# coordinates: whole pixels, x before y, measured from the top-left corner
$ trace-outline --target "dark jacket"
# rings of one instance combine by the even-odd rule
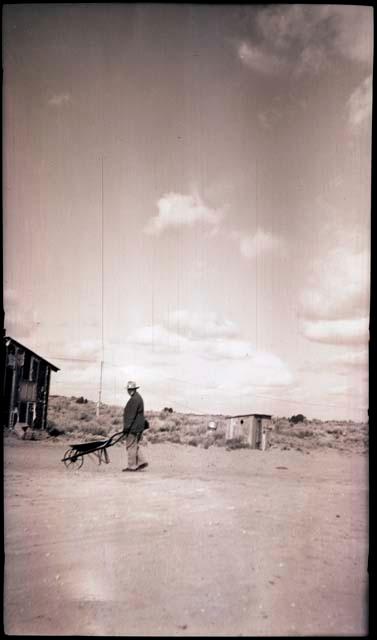
[[[123,418],[123,432],[126,434],[130,433],[135,435],[142,433],[145,423],[143,399],[137,391],[129,399],[124,409]]]

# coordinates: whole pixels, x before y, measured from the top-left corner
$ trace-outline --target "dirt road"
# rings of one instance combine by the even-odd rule
[[[21,441],[6,437],[4,458],[5,480],[5,590],[4,609],[5,629],[8,634],[69,635],[291,635],[364,635],[367,631],[368,472],[366,455],[341,453],[330,450],[314,451],[309,455],[296,451],[229,451],[212,447],[207,450],[171,444],[147,446],[149,470],[136,474],[120,473],[125,464],[125,450],[121,445],[109,449],[111,464],[99,466],[87,458],[79,472],[67,472],[60,460],[67,445],[62,443]]]

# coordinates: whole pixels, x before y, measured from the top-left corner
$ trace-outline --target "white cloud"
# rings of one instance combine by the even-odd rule
[[[101,342],[98,340],[84,340],[76,342],[72,341],[61,343],[55,341],[53,347],[54,353],[65,358],[75,360],[83,360],[95,362],[99,362],[101,359]]]
[[[234,322],[226,319],[224,320],[220,319],[216,313],[208,311],[202,312],[190,312],[187,310],[176,310],[170,316],[170,320],[176,327],[177,332],[186,335],[192,339],[231,337],[237,336],[238,329]]]
[[[352,351],[348,351],[340,355],[333,359],[333,363],[342,367],[345,369],[361,368],[365,368],[368,366],[369,358],[368,349],[362,349],[364,350]]]
[[[264,73],[277,73],[285,68],[297,74],[306,73],[317,73],[331,62],[334,56],[360,63],[372,63],[373,47],[373,9],[368,7],[294,4],[292,5],[271,5],[258,10],[255,23],[256,27],[255,42],[241,42],[238,46],[238,54],[243,63],[254,70]]]
[[[238,55],[241,61],[247,66],[257,72],[268,75],[278,73],[284,65],[284,62],[276,56],[272,55],[260,48],[244,41],[238,44]]]
[[[352,252],[346,247],[341,246],[336,248],[312,264],[306,290],[302,292],[300,302],[303,316],[310,320],[326,320],[347,319],[355,317],[361,317],[367,314],[369,307],[370,251]]]
[[[313,322],[307,321],[303,321],[303,335],[311,341],[328,344],[349,345],[365,344],[368,340],[369,318],[365,317],[345,320],[322,320]]]
[[[361,63],[372,62],[373,50],[373,8],[365,6],[348,6],[344,7],[340,6],[330,6],[330,13],[337,21],[337,26],[335,40],[335,44],[338,51],[346,58]]]
[[[157,203],[159,213],[151,218],[144,229],[144,232],[153,235],[159,235],[168,228],[191,227],[199,222],[208,225],[213,231],[217,228],[222,217],[222,213],[207,206],[198,194],[192,195],[187,195],[171,192],[163,196]]]
[[[349,124],[354,132],[358,131],[361,125],[365,122],[371,122],[372,114],[372,77],[370,74],[353,92],[350,97],[347,104],[349,120]]]
[[[34,337],[37,330],[41,322],[40,317],[38,312],[26,298],[21,300],[16,290],[8,288],[4,290],[4,323],[7,335],[8,335],[22,343]]]
[[[255,385],[274,386],[286,386],[292,382],[292,375],[288,368],[277,355],[268,352],[258,351],[252,343],[239,337],[237,328],[232,321],[226,319],[220,320],[215,314],[183,311],[176,312],[175,320],[180,319],[180,324],[162,324],[140,328],[129,336],[128,344],[138,348],[137,357],[138,364],[145,364],[149,362],[153,370],[152,362],[162,370],[162,376],[186,380],[189,385],[202,387],[203,393],[212,393],[214,400],[220,393],[230,397],[230,390],[237,388],[240,395],[250,393]]]
[[[330,395],[335,396],[341,396],[343,397],[349,395],[351,391],[352,393],[352,388],[347,384],[344,384],[340,385],[329,386],[327,393]]]
[[[348,238],[348,243],[331,249],[310,265],[306,289],[302,291],[299,302],[300,306],[301,328],[303,335],[309,340],[326,344],[343,345],[352,345],[365,344],[368,340],[370,273],[370,251],[366,250],[357,252],[350,250],[351,243]]]
[[[265,110],[258,113],[258,118],[263,128],[267,130],[271,130],[281,119],[283,114],[281,109],[280,111],[276,108],[269,108]]]
[[[295,72],[297,76],[303,73],[312,73],[316,75],[326,66],[328,66],[328,58],[326,50],[319,45],[308,45],[301,50]]]
[[[240,252],[245,258],[250,259],[262,254],[276,251],[284,247],[282,239],[276,236],[271,233],[260,228],[255,234],[247,234],[237,231],[233,231],[233,237],[239,242]]]
[[[69,93],[63,93],[59,94],[56,94],[51,97],[48,101],[48,105],[55,107],[61,107],[71,102],[71,97]]]
[[[189,341],[185,338],[174,331],[171,331],[160,324],[141,327],[133,332],[129,337],[127,341],[131,344],[135,344],[143,346],[147,346],[161,351],[168,352],[166,351],[175,352],[179,348],[187,348]]]

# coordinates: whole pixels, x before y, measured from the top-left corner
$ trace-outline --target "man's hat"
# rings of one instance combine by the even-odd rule
[[[127,384],[127,390],[135,390],[139,388],[134,381],[129,381]]]

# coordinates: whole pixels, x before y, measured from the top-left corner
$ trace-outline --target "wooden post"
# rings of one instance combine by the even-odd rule
[[[46,429],[47,425],[48,400],[49,396],[50,380],[50,369],[47,365],[46,367],[44,387],[43,409],[42,420],[42,429]]]
[[[16,387],[17,367],[17,355],[18,349],[16,346],[14,357],[14,365],[12,368],[12,381],[11,388],[9,405],[8,426],[11,429],[13,429],[13,420],[14,400]]]

